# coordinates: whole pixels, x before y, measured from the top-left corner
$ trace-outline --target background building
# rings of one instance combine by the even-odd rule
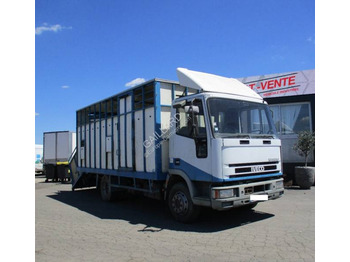
[[[273,117],[277,132],[282,142],[282,156],[284,173],[290,178],[294,177],[294,166],[304,163],[304,159],[293,150],[293,146],[297,140],[298,132],[306,130],[310,130],[315,131],[315,69],[302,71],[255,76],[246,77],[238,79],[250,87],[258,93],[268,102],[273,113]],[[314,166],[315,162],[314,153],[308,159],[309,165]]]

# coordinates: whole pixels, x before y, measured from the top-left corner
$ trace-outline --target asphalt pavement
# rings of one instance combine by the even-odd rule
[[[71,185],[52,182],[45,183],[45,178],[39,176],[35,178],[36,182],[35,195],[35,253],[36,261],[173,261],[282,261],[315,261],[315,187],[308,190],[301,190],[296,187],[286,188],[284,196],[280,199],[260,203],[253,210],[247,211],[236,210],[221,212],[208,209],[203,210],[199,219],[194,224],[182,224],[174,221],[165,203],[139,196],[134,196],[112,202],[103,202],[94,188],[89,189],[72,191]]]

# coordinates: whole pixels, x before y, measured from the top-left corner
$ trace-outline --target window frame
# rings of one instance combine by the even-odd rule
[[[208,125],[206,119],[204,107],[205,106],[204,101],[204,99],[200,98],[195,98],[194,101],[195,104],[197,99],[199,101],[201,102],[202,110],[203,114],[200,116],[204,116],[203,117],[205,132],[205,137],[208,137]],[[178,132],[180,130],[179,125],[181,122],[181,113],[178,111],[180,108],[184,110],[183,106],[178,108],[177,107],[175,113],[180,117],[179,121],[176,122],[176,135],[177,135],[188,138],[193,139],[195,139],[194,138],[193,134],[188,136],[185,135]],[[185,115],[188,115],[190,113],[185,113]],[[199,120],[199,116],[198,118],[197,120]],[[198,123],[200,122],[202,121],[198,121]],[[196,115],[198,116],[200,115]]]
[[[259,115],[259,119],[262,120],[263,118],[261,114],[260,106],[263,105],[267,107],[263,110],[270,110],[269,105],[265,102],[261,103],[253,101],[246,100],[242,100],[237,98],[215,97],[209,97],[206,99],[206,103],[208,112],[208,118],[210,123],[210,127],[211,133],[212,138],[219,138],[224,139],[229,138],[219,135],[218,137],[215,132],[212,118],[213,114],[212,113],[212,109],[210,105],[210,100],[215,99],[222,99],[235,101],[240,103],[243,102],[250,103],[251,105],[256,104],[256,109],[258,109]],[[251,124],[249,127],[250,119],[252,118],[251,109],[247,110],[242,110],[242,107],[238,107],[240,108],[239,113],[239,117],[238,121],[239,125],[239,132],[237,135],[245,134],[245,133],[241,131],[245,128],[246,129],[250,129],[252,128]],[[268,117],[268,112],[266,112],[266,119],[268,124],[271,125],[272,131],[276,131],[274,123],[272,117]],[[277,132],[274,132],[270,134],[264,134],[273,136],[273,139],[277,138],[278,136]],[[259,137],[252,136],[249,138],[259,139]],[[245,118],[241,116],[244,112],[246,114]],[[247,133],[247,135],[256,135],[253,133]],[[234,138],[236,137],[228,137],[230,138]],[[248,121],[243,121],[245,119]],[[260,123],[260,125],[262,124],[264,123]]]
[[[281,107],[287,106],[300,105],[306,105],[308,106],[309,120],[309,129],[304,131],[312,131],[312,126],[313,120],[312,116],[311,103],[306,101],[304,102],[299,102],[285,103],[273,104],[269,104],[270,110],[272,106],[273,107],[277,107],[278,109],[279,120],[278,118],[277,120],[281,122],[282,118],[282,114]],[[276,125],[275,126],[275,121],[274,116],[275,118],[274,114],[272,117],[275,127],[276,131],[278,136],[289,137],[294,137],[298,136],[298,133],[288,134],[284,134],[283,135],[281,126],[280,124],[278,129]]]

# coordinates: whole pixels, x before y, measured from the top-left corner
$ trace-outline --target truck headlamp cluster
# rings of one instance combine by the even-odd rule
[[[277,181],[276,184],[276,189],[280,189],[283,188],[283,181]]]
[[[234,191],[234,189],[225,189],[221,190],[213,190],[212,193],[212,197],[215,199],[221,199],[233,197],[235,196]]]

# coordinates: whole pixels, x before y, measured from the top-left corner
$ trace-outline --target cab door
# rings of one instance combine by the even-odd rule
[[[174,126],[173,134],[170,138],[170,169],[181,169],[191,180],[204,181],[212,181],[211,170],[211,153],[208,133],[208,123],[206,123],[203,100],[197,97],[194,101],[183,106],[178,106],[172,109],[174,118],[176,118],[176,126]]]

